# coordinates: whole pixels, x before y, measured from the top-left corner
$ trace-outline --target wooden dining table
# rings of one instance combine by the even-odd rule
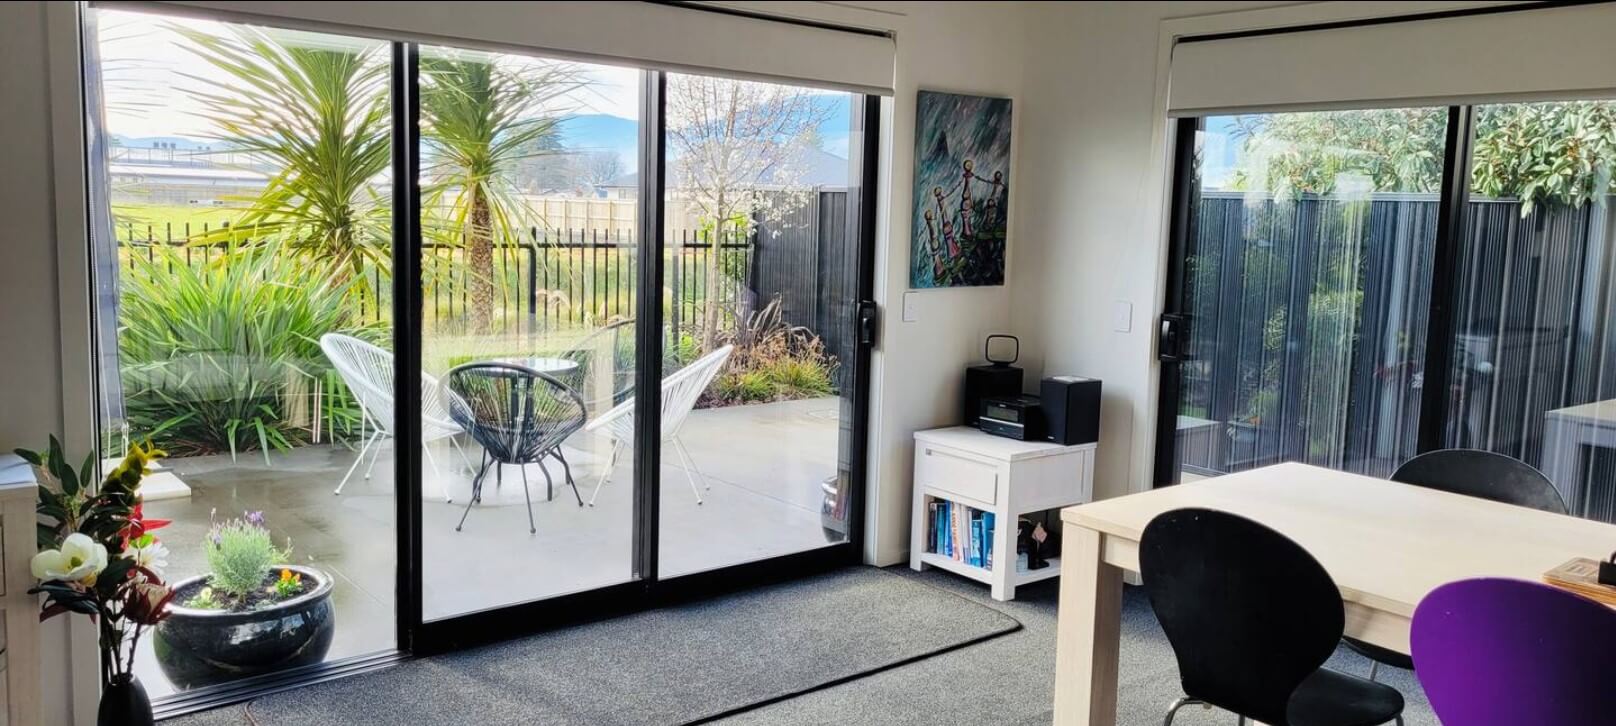
[[[1544,573],[1576,557],[1602,559],[1616,549],[1616,525],[1612,525],[1296,463],[1286,463],[1062,509],[1064,532],[1058,614],[1054,722],[1059,726],[1112,726],[1116,720],[1123,572],[1139,572],[1139,538],[1149,520],[1164,512],[1193,506],[1240,514],[1283,533],[1311,552],[1338,584],[1344,605],[1347,635],[1407,654],[1412,613],[1424,595],[1446,582],[1484,576],[1540,581]]]

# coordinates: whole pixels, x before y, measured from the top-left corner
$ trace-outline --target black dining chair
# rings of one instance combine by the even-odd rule
[[[1392,481],[1560,514],[1569,513],[1566,504],[1554,485],[1542,472],[1523,461],[1503,454],[1478,449],[1444,449],[1421,454],[1404,462],[1390,477]],[[1411,656],[1348,637],[1343,640],[1350,649],[1371,660],[1369,679],[1376,679],[1381,664],[1412,671],[1414,664]]]
[[[585,425],[586,406],[579,394],[556,377],[525,366],[496,362],[475,362],[455,367],[444,377],[450,395],[450,415],[484,448],[483,465],[473,480],[471,496],[455,530],[460,532],[472,506],[481,502],[483,484],[491,467],[498,481],[502,480],[502,465],[511,464],[520,466],[531,533],[536,533],[525,465],[538,462],[547,480],[547,498],[552,497],[553,481],[542,460],[553,457],[563,465],[566,481],[572,488],[580,508],[584,504],[561,448],[562,441]]]
[[[1403,697],[1392,687],[1321,667],[1340,642],[1346,620],[1339,590],[1325,569],[1297,543],[1267,527],[1238,515],[1206,509],[1183,509],[1165,512],[1152,520],[1141,535],[1139,555],[1141,574],[1151,606],[1176,655],[1184,696],[1171,705],[1163,724],[1170,726],[1177,711],[1188,704],[1209,705],[1236,713],[1243,725],[1249,719],[1277,726],[1368,726],[1390,722],[1402,723]]]

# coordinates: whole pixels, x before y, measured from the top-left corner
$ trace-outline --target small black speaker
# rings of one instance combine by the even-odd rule
[[[1046,424],[1046,439],[1062,445],[1093,443],[1098,441],[1101,399],[1101,380],[1068,376],[1055,376],[1042,379],[1040,383],[1041,402]]]

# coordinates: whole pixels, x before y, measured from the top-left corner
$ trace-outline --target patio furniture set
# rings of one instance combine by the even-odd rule
[[[503,467],[512,464],[520,469],[531,534],[536,532],[526,471],[528,464],[537,464],[546,477],[546,500],[553,498],[554,481],[544,462],[549,458],[559,463],[580,507],[586,506],[561,445],[576,433],[603,434],[611,440],[611,450],[587,504],[592,507],[621,454],[634,438],[635,403],[631,381],[612,365],[599,373],[610,376],[604,386],[608,391],[592,404],[586,393],[596,347],[605,344],[618,351],[616,337],[633,330],[631,320],[598,329],[574,348],[556,357],[504,358],[469,362],[450,369],[442,381],[423,371],[421,375],[421,454],[435,473],[441,473],[427,444],[447,439],[468,469],[476,468],[467,505],[455,529],[460,532],[472,507],[482,501],[483,485],[490,470],[501,484]],[[394,363],[391,351],[351,336],[333,333],[322,336],[320,346],[356,398],[363,413],[360,452],[333,493],[338,495],[361,465],[368,479],[380,453],[379,441],[394,437]],[[661,437],[678,455],[698,504],[702,504],[702,490],[710,488],[679,437],[680,429],[699,398],[729,357],[733,346],[723,346],[663,378],[661,389]],[[473,468],[459,439],[463,433],[482,448],[479,466]],[[590,410],[608,409],[590,419]],[[453,501],[446,490],[445,503]]]

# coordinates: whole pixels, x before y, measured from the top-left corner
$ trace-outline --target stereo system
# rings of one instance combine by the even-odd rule
[[[1098,442],[1101,400],[1101,380],[1071,376],[1051,376],[1040,381],[1037,395],[1023,393],[1023,369],[1012,365],[1019,357],[1019,340],[1009,335],[989,335],[983,349],[989,364],[966,368],[964,399],[964,417],[966,425],[980,428],[986,433],[1025,441],[1048,441],[1065,446]],[[993,355],[992,345],[994,338],[1016,342],[1014,352],[1007,357]]]
[[[1019,340],[1013,336],[1003,335],[989,335],[984,343],[984,357],[988,359],[989,364],[967,367],[965,376],[963,414],[965,425],[977,428],[983,400],[990,397],[1019,396],[1023,391],[1023,369],[1012,365],[1019,357]],[[994,339],[1004,339],[1016,342],[1015,352],[1006,359],[993,357],[991,347]]]

